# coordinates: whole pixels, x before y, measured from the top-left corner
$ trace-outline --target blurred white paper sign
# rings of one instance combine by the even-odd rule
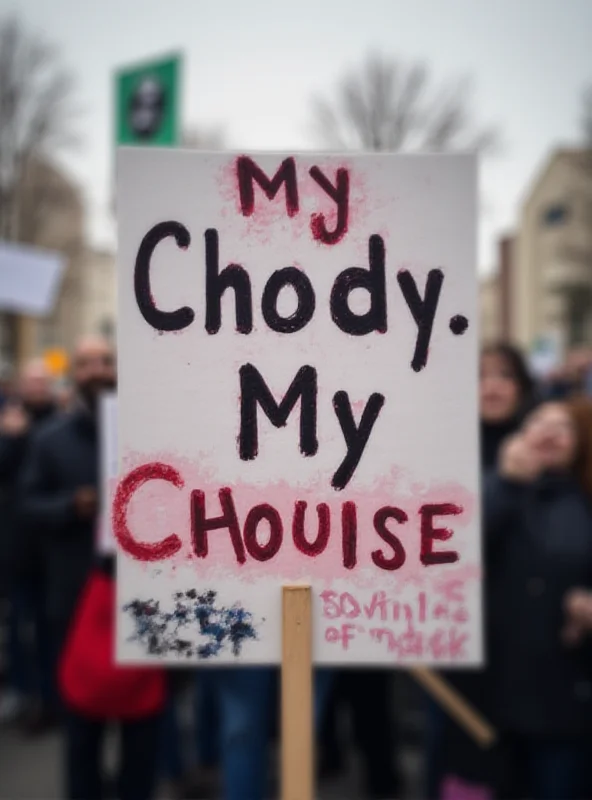
[[[65,261],[61,253],[0,241],[0,309],[35,316],[45,316],[51,313],[55,304],[65,265]]]
[[[101,399],[99,425],[100,423],[100,495],[101,499],[98,534],[97,539],[97,551],[104,555],[111,555],[115,553],[115,541],[113,535],[110,516],[111,499],[113,488],[118,476],[117,409],[117,397],[114,391],[103,395]]]

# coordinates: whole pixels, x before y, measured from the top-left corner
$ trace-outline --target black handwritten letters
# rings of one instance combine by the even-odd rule
[[[418,374],[428,366],[429,347],[445,283],[444,271],[437,267],[430,270],[423,286],[409,270],[400,270],[393,280],[384,239],[376,232],[367,238],[367,264],[345,266],[332,283],[328,308],[319,308],[311,273],[287,263],[271,274],[261,292],[260,317],[267,329],[286,337],[297,334],[312,323],[315,314],[329,314],[334,325],[349,338],[385,334],[389,328],[389,306],[398,294],[409,311],[408,321],[415,326],[415,345],[408,364]],[[317,454],[317,406],[318,378],[316,369],[309,365],[301,366],[282,398],[273,396],[260,369],[249,363],[239,367],[240,409],[239,456],[245,462],[258,456],[258,408],[275,427],[284,427],[299,402],[300,406],[299,450],[308,458]],[[204,328],[211,337],[229,326],[242,335],[252,335],[255,329],[256,310],[251,277],[245,266],[235,263],[220,265],[219,231],[212,227],[203,233]],[[146,323],[161,333],[178,332],[199,323],[195,307],[183,306],[173,310],[163,310],[151,290],[151,262],[160,243],[169,238],[193,260],[197,254],[187,227],[179,221],[169,220],[154,225],[141,240],[134,268],[134,289],[137,306]],[[295,158],[285,158],[271,178],[247,155],[236,159],[236,186],[241,216],[252,217],[259,203],[282,202],[282,188],[288,219],[302,213]],[[371,393],[356,423],[347,391],[337,391],[331,400],[345,443],[345,455],[330,481],[335,490],[343,490],[351,480],[362,457],[385,402],[384,394]],[[320,246],[318,268],[322,268],[322,248],[336,246],[350,230],[350,176],[347,168],[339,168],[331,175],[314,165],[305,176],[334,208],[330,223],[323,212],[310,215],[310,236]],[[385,564],[398,564],[401,555],[385,522],[390,518],[400,521],[394,513],[377,522],[377,531],[395,551],[389,558],[377,550],[376,558]],[[278,305],[279,294],[286,288],[296,297],[296,308],[290,315],[281,314]],[[449,322],[449,329],[455,336],[464,334],[469,324],[465,317],[457,314]],[[354,311],[350,303],[353,290],[366,293],[368,301],[365,312]],[[234,312],[223,319],[222,298],[229,291],[234,295]],[[354,535],[356,527],[355,518],[346,516],[344,527]],[[200,533],[197,549],[204,547]],[[199,502],[194,506],[199,520]],[[443,537],[435,530],[433,538]],[[424,557],[432,558],[428,548]]]
[[[339,273],[333,284],[330,300],[330,315],[336,326],[347,335],[362,336],[377,332],[384,333],[388,330],[384,240],[375,233],[368,240],[368,267],[350,267]],[[205,328],[209,335],[216,335],[222,327],[221,299],[225,291],[231,289],[235,296],[235,317],[233,326],[240,334],[251,334],[253,330],[253,302],[251,281],[247,270],[241,265],[231,264],[219,270],[219,235],[217,229],[207,229],[204,234],[205,254]],[[316,297],[310,278],[301,270],[292,265],[277,270],[271,275],[264,288],[261,301],[261,312],[266,325],[273,331],[284,334],[297,333],[310,323],[316,311]],[[147,323],[160,332],[181,331],[196,321],[194,308],[183,307],[170,312],[159,309],[150,289],[150,263],[157,244],[172,236],[180,249],[189,249],[191,239],[188,230],[179,222],[169,221],[155,225],[145,236],[137,253],[134,275],[134,288],[137,305]],[[422,299],[413,276],[407,269],[397,275],[398,286],[417,328],[415,351],[411,363],[414,371],[419,372],[427,365],[428,351],[444,278],[442,270],[433,268],[428,275]],[[289,285],[297,296],[297,307],[294,313],[286,317],[279,315],[277,301],[280,291]],[[349,298],[354,288],[368,292],[370,303],[369,311],[359,314],[350,309]],[[455,316],[451,329],[462,334],[468,326],[465,318],[462,332]]]
[[[312,366],[302,366],[279,404],[275,400],[259,371],[251,363],[240,367],[241,404],[240,409],[241,422],[240,426],[239,449],[241,460],[252,460],[258,455],[258,433],[257,406],[258,404],[275,427],[282,427],[286,425],[289,416],[297,402],[301,401],[300,422],[300,452],[306,456],[314,456],[318,451],[317,430],[317,372]]]

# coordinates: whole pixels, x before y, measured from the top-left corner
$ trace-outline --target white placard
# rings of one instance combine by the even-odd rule
[[[0,246],[0,309],[35,316],[45,316],[51,313],[55,304],[65,266],[65,259],[60,253],[1,241]]]
[[[321,664],[477,664],[481,658],[479,465],[477,452],[476,167],[473,156],[353,156],[266,154],[244,156],[132,148],[118,154],[120,478],[113,507],[113,526],[118,545],[118,657],[125,662],[279,663],[281,647],[281,586],[309,582],[314,590],[314,662]]]
[[[98,552],[103,555],[113,555],[116,549],[111,522],[110,508],[118,476],[117,404],[117,396],[115,392],[106,392],[101,396],[99,409],[100,457],[100,496],[101,500],[98,525],[97,548]]]

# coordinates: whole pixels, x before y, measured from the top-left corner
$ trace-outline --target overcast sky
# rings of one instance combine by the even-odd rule
[[[84,189],[89,202],[89,233],[95,245],[113,242],[109,205],[112,170],[112,75],[115,68],[170,51],[182,51],[185,57],[184,116],[187,125],[224,126],[229,146],[239,149],[302,149],[315,145],[310,129],[310,99],[315,93],[329,91],[341,74],[373,49],[405,59],[427,61],[438,81],[469,75],[474,85],[474,111],[481,121],[498,125],[505,143],[501,153],[483,164],[480,268],[489,268],[495,259],[495,238],[514,224],[522,195],[553,147],[578,143],[581,92],[585,83],[592,80],[592,0],[295,0],[129,0],[0,0],[0,12],[16,10],[30,26],[55,42],[77,77],[79,98],[85,112],[80,125],[85,147],[67,162]]]

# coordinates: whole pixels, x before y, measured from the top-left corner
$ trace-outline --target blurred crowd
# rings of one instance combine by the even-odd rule
[[[279,795],[270,766],[270,751],[277,734],[277,670],[259,667],[203,670],[118,669],[113,662],[114,569],[111,556],[96,550],[101,504],[100,494],[98,408],[101,394],[116,387],[115,356],[108,342],[94,338],[79,341],[71,357],[71,387],[57,392],[42,362],[29,362],[15,380],[2,384],[0,400],[0,602],[3,608],[0,701],[0,724],[18,727],[24,739],[57,729],[63,741],[63,796],[69,800],[149,800],[167,783],[166,797],[223,797],[229,800],[258,800]],[[486,666],[479,670],[442,671],[442,676],[496,728],[496,745],[484,750],[427,696],[423,712],[423,796],[430,798],[526,798],[554,800],[592,798],[592,488],[592,352],[582,349],[570,353],[561,368],[534,379],[521,353],[507,343],[484,348],[480,363],[480,393]],[[405,794],[397,751],[401,747],[396,704],[391,703],[391,671],[319,670],[315,677],[315,715],[319,780],[346,769],[353,752],[363,767],[364,797],[392,799]],[[119,729],[117,775],[108,775],[102,760],[103,740],[113,725]],[[181,718],[192,716],[194,737],[189,741]]]

